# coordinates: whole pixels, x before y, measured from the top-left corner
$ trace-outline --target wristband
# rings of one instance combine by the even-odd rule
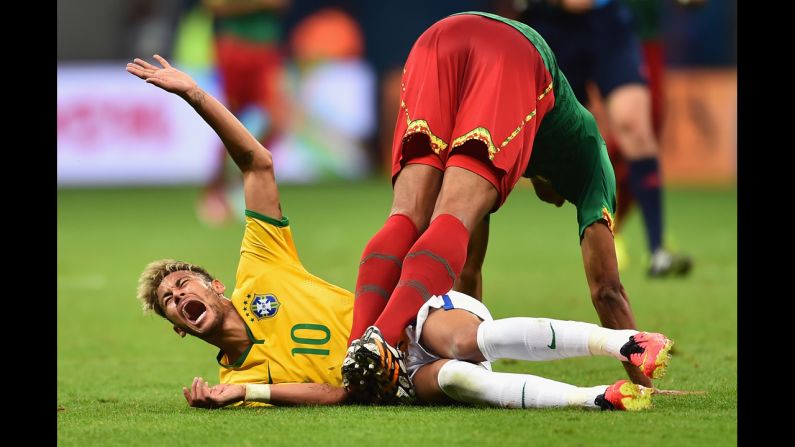
[[[254,402],[269,403],[270,399],[270,384],[245,384],[245,396],[244,401],[249,402]]]

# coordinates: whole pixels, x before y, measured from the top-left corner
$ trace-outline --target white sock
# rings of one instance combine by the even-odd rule
[[[607,355],[612,356],[621,361],[627,361],[628,359],[620,354],[621,347],[628,342],[630,337],[638,333],[638,331],[630,329],[622,330],[615,330],[597,326],[589,336],[588,342],[590,352],[594,355]]]
[[[619,349],[638,331],[632,330],[616,330],[608,329],[589,323],[539,318],[516,317],[482,322],[477,331],[477,341],[480,351],[488,361],[504,358],[521,360],[542,361],[592,355],[609,355],[623,361],[628,359],[620,355]]]
[[[597,408],[593,400],[607,389],[607,385],[584,388],[531,375],[493,372],[472,363],[453,360],[446,363],[439,371],[437,381],[443,392],[451,398],[459,402],[486,405],[504,408],[539,408],[571,406]]]

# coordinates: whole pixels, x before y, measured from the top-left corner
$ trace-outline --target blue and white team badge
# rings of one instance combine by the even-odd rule
[[[275,295],[269,294],[263,295],[256,295],[252,301],[250,307],[252,313],[259,319],[275,317],[280,307],[278,300]]]

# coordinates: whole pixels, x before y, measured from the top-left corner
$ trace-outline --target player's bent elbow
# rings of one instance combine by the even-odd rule
[[[477,326],[470,327],[466,327],[456,331],[451,340],[451,344],[450,348],[454,358],[459,360],[470,361],[482,361],[482,355],[477,344]]]
[[[343,403],[346,401],[348,394],[343,387],[335,386],[323,383],[325,384],[319,384],[321,391],[318,395],[317,405],[338,405]]]
[[[623,286],[617,281],[607,281],[598,284],[591,289],[591,295],[592,301],[597,308],[608,307],[623,306],[625,300],[622,293]]]
[[[272,153],[265,148],[261,148],[261,150],[257,152],[252,162],[251,167],[252,170],[267,172],[272,172],[274,167],[273,158]]]

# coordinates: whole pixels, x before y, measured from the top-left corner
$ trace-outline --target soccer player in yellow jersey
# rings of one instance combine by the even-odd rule
[[[281,212],[271,155],[224,106],[197,86],[190,77],[169,65],[163,57],[154,56],[163,69],[138,58],[127,66],[127,71],[151,84],[184,98],[218,134],[243,175],[246,209],[246,226],[234,288],[228,300],[225,286],[199,265],[168,259],[151,262],[139,277],[138,296],[146,308],[167,319],[179,336],[193,335],[219,348],[220,384],[211,387],[198,376],[183,393],[190,406],[210,408],[239,403],[256,405],[337,404],[368,397],[354,396],[342,386],[341,369],[351,328],[354,303],[353,294],[312,275],[301,264],[293,242],[288,220]],[[648,408],[652,390],[622,380],[612,384],[583,388],[530,375],[491,372],[490,361],[499,358],[546,360],[587,355],[608,355],[634,364],[650,377],[659,377],[667,366],[671,341],[662,335],[630,330],[613,330],[582,322],[527,318],[493,319],[482,303],[462,293],[452,291],[429,299],[418,312],[415,324],[406,328],[407,352],[390,351],[388,365],[379,365],[371,371],[395,383],[402,377],[395,362],[405,362],[419,399],[433,404],[454,401],[512,408],[563,406],[628,410]],[[391,349],[383,344],[365,347],[372,350]]]
[[[222,383],[272,384],[269,401],[283,403],[335,403],[344,400],[340,369],[346,348],[352,319],[353,294],[310,274],[301,264],[293,242],[288,219],[282,215],[270,154],[222,104],[199,88],[189,76],[173,68],[162,57],[154,56],[166,68],[160,69],[140,59],[128,66],[128,71],[165,90],[183,97],[218,134],[243,175],[246,209],[246,226],[234,288],[228,301],[224,296],[225,286],[199,266],[167,259],[150,263],[140,277],[138,295],[147,308],[168,319],[180,336],[191,334],[219,347],[220,378]],[[287,383],[285,395],[281,385]]]

